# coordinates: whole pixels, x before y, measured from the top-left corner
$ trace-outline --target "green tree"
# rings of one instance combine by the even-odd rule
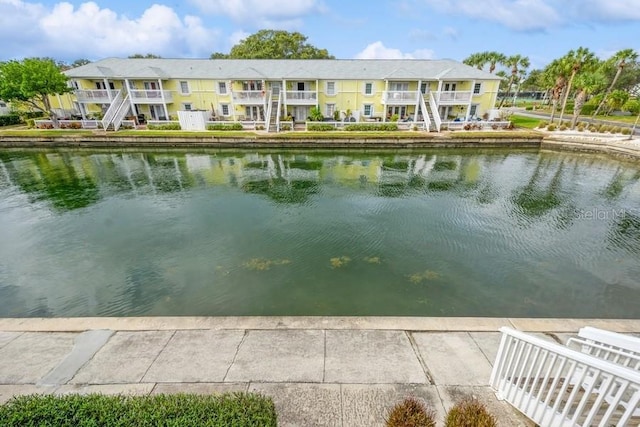
[[[237,44],[232,47],[229,54],[225,54],[218,52],[213,53],[210,58],[213,59],[324,59],[334,59],[334,56],[330,55],[326,49],[320,49],[306,42],[308,38],[299,32],[290,32],[279,30],[270,30],[264,29],[242,40]]]
[[[585,66],[591,65],[597,61],[597,59],[593,53],[588,48],[580,47],[576,50],[571,50],[566,56],[567,62],[571,64],[571,72],[564,95],[562,105],[559,122],[562,122],[569,94],[574,80],[576,76],[581,70]]]
[[[602,100],[595,111],[593,115],[596,116],[604,105],[609,95],[613,90],[621,75],[628,62],[636,61],[638,58],[638,53],[631,49],[625,49],[617,52],[610,60],[610,62],[614,62],[616,65],[616,73],[609,87],[608,87]]]
[[[609,95],[606,101],[606,104],[609,108],[608,114],[609,113],[614,110],[618,110],[622,109],[623,105],[629,100],[629,95],[626,91],[620,90],[613,90]]]
[[[482,52],[478,52],[470,55],[462,61],[465,64],[470,66],[475,67],[479,70],[483,70],[484,66],[487,62]]]
[[[493,73],[499,63],[504,63],[506,60],[506,56],[501,53],[493,51],[486,51],[482,52],[474,53],[468,57],[463,60],[463,63],[478,68],[479,70],[483,70],[485,65],[489,63],[489,72]]]
[[[529,58],[518,55],[514,55],[507,58],[504,63],[507,66],[511,69],[511,75],[507,87],[507,89],[501,100],[499,107],[502,107],[511,90],[512,85],[518,76],[520,70],[524,69],[525,71],[530,65]]]
[[[61,94],[72,91],[67,84],[68,78],[61,71],[58,65],[52,58],[27,58],[20,61],[13,60],[0,64],[0,99],[11,102],[22,102],[42,111],[47,112],[55,127],[59,126],[57,118],[51,107],[49,95]]]
[[[555,60],[545,67],[542,75],[542,79],[546,87],[550,88],[550,95],[552,107],[550,122],[553,122],[557,107],[566,89],[570,68],[568,61],[563,57]]]
[[[162,58],[161,56],[150,53],[144,54],[136,53],[129,56],[128,57],[128,58],[135,59],[157,59]]]
[[[584,105],[588,95],[602,89],[605,86],[606,82],[605,76],[599,71],[588,71],[578,75],[574,81],[574,87],[576,88],[576,92],[574,100],[574,108],[571,123],[571,129],[574,129],[576,125],[583,106]]]
[[[79,67],[91,63],[91,61],[87,59],[83,58],[79,59],[77,59],[70,64],[70,67],[73,68]]]

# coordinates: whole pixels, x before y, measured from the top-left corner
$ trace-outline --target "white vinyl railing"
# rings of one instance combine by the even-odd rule
[[[426,103],[424,97],[424,96],[420,91],[419,96],[420,108],[423,116],[425,129],[428,131],[430,131],[431,124],[431,120],[429,116],[429,111],[427,108]]]
[[[111,103],[109,107],[105,113],[102,120],[102,126],[105,131],[112,122],[122,103],[122,91],[119,91],[114,98]]]
[[[503,326],[502,337],[490,380],[491,386],[497,390],[498,397],[507,401],[539,425],[547,427],[568,426],[625,426],[638,425],[640,419],[634,414],[640,404],[640,373],[631,369],[598,358]]]
[[[317,101],[317,95],[316,91],[286,91],[286,97],[287,103],[296,103],[296,101],[302,101],[305,103],[309,103]]]
[[[124,98],[116,112],[112,122],[114,130],[117,131],[120,127],[123,121],[127,114],[130,110],[130,105],[128,101],[129,97],[128,93]]]
[[[233,91],[233,97],[234,101],[241,104],[244,103],[249,103],[256,104],[263,103],[265,99],[265,91],[261,90],[250,90],[246,91]]]
[[[153,90],[149,89],[145,90],[129,89],[129,93],[134,102],[147,102],[160,103],[164,100],[166,102],[172,102],[172,91],[164,90]]]
[[[90,90],[80,89],[74,91],[77,101],[83,103],[109,103],[111,99],[115,97],[119,91],[117,90],[112,90],[100,89]]]
[[[428,98],[429,102],[429,106],[436,126],[436,131],[440,133],[441,125],[441,119],[439,113],[438,106],[434,98],[433,92],[429,92],[429,96]]]
[[[442,91],[438,93],[438,104],[447,103],[465,103],[470,101],[471,97],[471,91]]]
[[[383,100],[387,103],[412,104],[415,104],[418,98],[419,91],[385,91],[384,93]]]

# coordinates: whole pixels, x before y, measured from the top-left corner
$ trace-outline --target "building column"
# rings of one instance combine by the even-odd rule
[[[169,120],[169,116],[165,98],[164,93],[163,87],[161,79],[158,79],[162,102],[165,114],[165,120]]]
[[[137,112],[135,106],[133,98],[130,92],[130,87],[129,80],[125,78],[124,82],[126,90],[126,91],[129,95],[129,99],[131,111],[133,115],[136,115]]]
[[[422,80],[418,80],[417,98],[416,103],[414,115],[414,123],[416,123],[418,119],[418,108],[419,110],[421,104],[420,101],[422,95],[421,90]],[[423,116],[425,114],[424,110],[423,112]]]
[[[287,116],[287,83],[286,79],[283,79],[282,82],[282,88],[281,90],[283,94],[282,99],[284,107],[284,111],[283,115]],[[280,112],[277,113],[280,114]]]
[[[473,97],[476,80],[473,80],[471,86],[471,91],[467,108],[465,116],[465,122],[469,117],[470,111]]]
[[[386,122],[387,116],[387,111],[388,105],[387,105],[388,85],[389,87],[388,82],[389,83],[387,79],[385,79],[385,90],[382,98],[383,102],[383,112],[382,116],[383,122]]]
[[[109,99],[109,103],[111,103],[113,99],[112,96],[108,79],[104,77],[103,82],[105,86],[105,91],[106,89],[107,93]]]

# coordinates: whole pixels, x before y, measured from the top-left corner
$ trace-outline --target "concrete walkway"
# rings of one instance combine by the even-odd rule
[[[422,398],[443,420],[446,409],[464,396],[472,395],[484,402],[504,426],[533,425],[506,403],[497,401],[488,382],[500,338],[498,327],[507,326],[535,333],[547,339],[564,342],[582,326],[589,325],[626,333],[640,333],[640,320],[413,318],[264,317],[230,318],[183,318],[4,319],[0,319],[0,404],[17,394],[44,393],[108,393],[145,394],[182,392],[211,393],[234,391],[252,391],[271,396],[276,404],[280,426],[383,426],[386,410],[407,396]]]

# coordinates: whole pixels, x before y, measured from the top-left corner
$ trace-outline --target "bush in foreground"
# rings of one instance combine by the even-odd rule
[[[181,130],[181,127],[179,123],[166,123],[162,124],[151,124],[147,125],[147,129],[152,130]]]
[[[421,402],[414,398],[407,398],[397,404],[390,410],[386,420],[386,427],[435,427],[435,412],[426,408],[426,406]]]
[[[487,411],[486,407],[476,399],[465,399],[450,409],[445,418],[445,427],[497,427],[497,421],[495,417]]]
[[[81,427],[86,426],[185,426],[277,426],[277,419],[274,405],[270,398],[248,393],[232,393],[234,394],[211,395],[178,394],[172,395],[137,396],[75,395],[58,396],[50,395],[33,395],[16,397],[0,407],[0,425],[4,427],[31,426]]]
[[[214,124],[208,124],[206,127],[207,130],[216,131],[242,131],[243,127],[241,123],[218,123]]]

